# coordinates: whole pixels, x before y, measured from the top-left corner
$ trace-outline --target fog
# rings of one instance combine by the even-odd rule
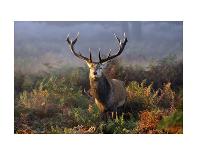
[[[17,21],[15,22],[14,31],[15,35],[14,39],[15,61],[15,71],[19,70],[25,72],[36,72],[38,71],[58,68],[69,65],[83,65],[82,61],[75,57],[73,55],[70,51],[66,42],[67,35],[70,34],[71,39],[75,38],[78,32],[80,33],[79,38],[76,44],[76,50],[81,52],[83,55],[88,56],[88,49],[91,48],[94,60],[98,60],[98,48],[101,48],[102,55],[104,56],[108,54],[110,47],[113,53],[117,52],[118,44],[113,34],[115,33],[122,39],[124,31],[129,39],[125,49],[120,57],[124,64],[139,64],[144,65],[150,61],[162,58],[170,54],[176,54],[179,59],[182,59],[183,53],[183,22],[178,21],[174,22],[163,21],[157,22],[118,22],[77,22],[72,21],[60,22],[30,22]]]

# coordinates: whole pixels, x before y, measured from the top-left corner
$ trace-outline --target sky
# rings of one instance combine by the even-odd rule
[[[138,63],[143,65],[153,59],[159,59],[171,54],[176,54],[178,58],[182,58],[183,52],[183,22],[179,21],[161,21],[157,22],[145,21],[139,22],[141,21],[108,21],[80,21],[38,21],[40,22],[32,21],[15,21],[14,31],[15,35],[14,39],[15,59],[15,70],[28,71],[36,72],[40,70],[45,70],[50,67],[53,68],[59,68],[66,65],[82,65],[82,62],[71,53],[66,42],[67,35],[70,34],[71,39],[75,38],[78,32],[80,33],[79,38],[76,44],[76,50],[81,52],[81,53],[86,56],[90,55],[88,49],[91,48],[94,60],[98,60],[98,48],[101,48],[101,52],[103,56],[107,55],[111,47],[112,53],[116,53],[118,48],[117,40],[115,38],[113,34],[115,33],[122,39],[124,31],[128,39],[128,42],[123,52],[120,57],[124,62],[134,64]]]

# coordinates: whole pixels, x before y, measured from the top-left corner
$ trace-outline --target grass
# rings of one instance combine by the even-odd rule
[[[132,69],[128,70],[128,67],[116,67],[117,74],[109,75],[110,77],[119,79],[127,77],[126,82],[127,98],[125,114],[113,120],[109,119],[106,123],[101,119],[98,109],[92,100],[83,93],[83,89],[88,87],[88,73],[87,68],[80,67],[80,68],[65,73],[59,72],[34,76],[36,75],[29,75],[15,74],[15,117],[14,132],[20,134],[43,133],[63,134],[64,133],[68,134],[97,133],[123,134],[138,133],[183,133],[183,103],[182,86],[180,73],[176,73],[177,66],[173,63],[167,63],[174,66],[174,70],[170,69],[169,74],[178,75],[171,79],[163,77],[163,80],[152,80],[158,75],[152,75],[153,71],[157,69],[159,74],[164,74],[162,69],[163,62],[156,66],[152,66],[153,70],[143,71],[143,76],[147,80],[136,78],[136,80],[129,80],[131,72],[136,76],[140,73]],[[124,117],[125,115],[129,116],[126,120]],[[158,66],[161,67],[159,72]],[[124,77],[123,75],[127,73]]]

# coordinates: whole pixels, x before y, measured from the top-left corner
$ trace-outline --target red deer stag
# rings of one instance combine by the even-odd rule
[[[89,68],[89,76],[91,91],[91,93],[95,100],[95,102],[101,113],[101,117],[106,120],[107,118],[107,114],[108,112],[112,112],[112,116],[114,119],[114,116],[117,117],[113,114],[116,113],[117,115],[117,111],[119,107],[123,107],[126,99],[126,91],[123,82],[119,80],[115,79],[110,79],[103,73],[103,69],[107,66],[107,62],[112,59],[120,55],[123,51],[127,42],[127,38],[124,32],[124,40],[119,39],[115,34],[114,34],[118,42],[119,49],[117,53],[115,55],[111,55],[110,52],[107,58],[101,58],[100,49],[99,50],[99,61],[97,62],[92,60],[91,50],[90,53],[89,58],[83,56],[80,52],[76,52],[74,46],[78,39],[79,33],[78,33],[76,38],[74,40],[70,40],[69,36],[68,34],[67,41],[69,46],[72,53],[77,57],[85,61],[87,64]]]

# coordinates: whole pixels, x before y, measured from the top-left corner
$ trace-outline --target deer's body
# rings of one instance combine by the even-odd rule
[[[125,90],[123,82],[119,80],[115,79],[109,79],[104,75],[103,75],[97,80],[92,80],[90,76],[90,85],[92,94],[95,99],[95,102],[101,112],[108,112],[106,111],[116,112],[118,107],[123,106],[124,103],[126,98],[126,90]]]
[[[107,58],[102,59],[99,50],[99,62],[93,62],[91,52],[90,53],[90,57],[88,58],[84,56],[80,53],[76,53],[74,48],[74,44],[75,44],[78,38],[78,37],[74,40],[73,41],[68,38],[70,37],[67,37],[67,41],[69,45],[71,50],[74,54],[76,56],[81,59],[85,60],[89,68],[90,72],[89,71],[89,76],[91,91],[91,95],[95,98],[95,102],[100,111],[103,116],[107,116],[105,114],[108,112],[117,112],[117,108],[123,106],[125,102],[126,98],[126,91],[123,82],[119,80],[115,79],[110,79],[106,76],[104,75],[103,70],[106,66],[108,61],[120,55],[122,52],[127,42],[127,39],[124,33],[124,42],[122,42],[115,34],[116,39],[118,40],[119,46],[119,50],[117,54],[113,55],[109,54]]]

